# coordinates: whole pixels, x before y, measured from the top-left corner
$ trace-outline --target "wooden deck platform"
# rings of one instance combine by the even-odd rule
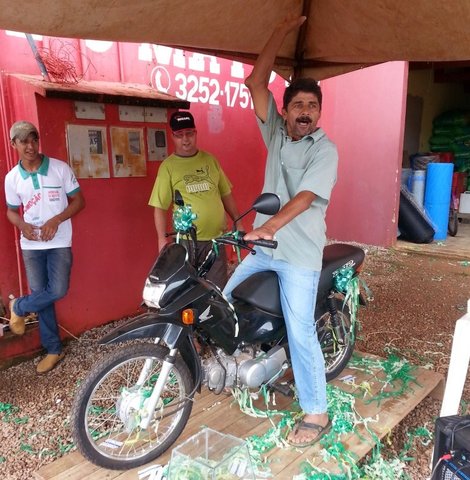
[[[369,424],[369,428],[380,438],[388,433],[428,395],[438,398],[442,398],[444,383],[443,375],[419,367],[412,372],[416,380],[401,396],[392,396],[381,401],[368,402],[383,386],[384,373],[380,370],[368,371],[348,368],[332,384],[348,392],[358,391],[358,386],[366,382],[370,392],[362,400],[358,398],[354,406],[362,418],[374,418],[378,420]],[[251,417],[241,412],[231,395],[215,395],[205,389],[196,399],[190,419],[175,447],[191,436],[200,431],[203,426],[241,438],[264,434],[272,426],[268,419]],[[149,479],[153,477],[137,473],[154,464],[165,464],[169,462],[171,449],[157,460],[146,466],[126,471],[117,471],[102,469],[88,462],[77,452],[70,453],[50,464],[44,466],[33,475],[36,480],[102,480],[106,479],[127,480]],[[326,469],[331,472],[338,471],[335,463],[325,464],[319,454],[321,447],[317,444],[305,449],[283,448],[274,448],[266,454],[273,479],[290,479],[300,473],[299,465],[307,459],[315,465]],[[373,447],[375,443],[370,434],[360,425],[357,434],[342,434],[339,439],[349,451],[353,452],[359,459],[366,455]],[[276,405],[272,409],[288,409],[292,399],[276,394]],[[343,379],[349,375],[355,378],[354,384],[348,384]],[[369,355],[363,355],[367,358],[377,359]]]

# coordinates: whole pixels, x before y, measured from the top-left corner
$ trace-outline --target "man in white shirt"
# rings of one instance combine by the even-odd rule
[[[5,193],[7,205],[7,219],[21,231],[21,248],[31,294],[14,299],[10,303],[10,330],[17,335],[23,335],[25,331],[25,317],[28,313],[37,312],[38,316],[41,342],[47,353],[46,357],[40,361],[37,367],[37,373],[45,373],[53,369],[64,356],[55,313],[54,303],[67,293],[72,263],[72,232],[71,217],[84,208],[85,202],[78,183],[73,172],[65,162],[47,157],[39,152],[39,134],[37,128],[31,123],[24,120],[14,123],[10,130],[11,145],[19,154],[19,163],[5,176]]]

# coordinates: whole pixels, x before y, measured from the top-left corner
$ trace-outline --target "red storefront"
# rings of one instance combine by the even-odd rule
[[[43,54],[66,58],[80,82],[63,85],[42,80],[37,62],[24,35],[0,31],[1,104],[0,181],[17,160],[8,140],[9,127],[15,120],[26,119],[39,125],[42,152],[68,162],[80,172],[79,181],[88,205],[74,220],[74,264],[69,295],[57,304],[59,322],[75,336],[92,327],[135,313],[140,304],[143,281],[156,254],[156,238],[151,209],[147,203],[160,160],[173,148],[168,139],[166,120],[173,109],[190,107],[197,121],[200,148],[216,154],[234,186],[234,194],[240,209],[246,208],[261,189],[263,176],[265,151],[258,132],[249,94],[242,81],[252,68],[239,63],[161,46],[34,37],[36,45]],[[340,157],[339,177],[328,214],[328,237],[336,239],[385,246],[393,245],[396,237],[399,177],[402,153],[407,63],[394,62],[322,81],[324,100],[321,125],[338,146]],[[0,298],[6,308],[9,294],[17,295],[28,291],[18,250],[17,234],[4,216],[0,214]],[[35,351],[40,347],[37,329],[30,329],[23,338],[4,337],[0,342],[0,360]],[[285,81],[274,75],[271,85],[277,99],[281,96]],[[90,141],[100,138],[97,156],[90,155]],[[4,192],[1,188],[0,203],[4,205]],[[123,138],[130,140],[124,146],[119,140]],[[82,154],[83,144],[89,150]]]

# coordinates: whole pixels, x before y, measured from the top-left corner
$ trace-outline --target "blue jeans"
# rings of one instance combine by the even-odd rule
[[[64,297],[68,290],[70,274],[72,263],[72,255],[71,248],[56,248],[43,250],[23,250],[22,253],[31,294],[18,298],[14,306],[15,314],[23,316],[36,311],[38,315],[41,344],[49,354],[61,354],[62,346],[59,334],[55,311],[54,302]]]
[[[287,332],[292,365],[299,402],[302,409],[306,414],[321,414],[327,412],[326,386],[325,365],[314,322],[314,309],[320,272],[309,270],[294,266],[282,260],[274,260],[256,247],[256,255],[249,254],[237,268],[224,289],[224,294],[231,300],[230,294],[235,287],[249,276],[259,271],[273,270],[278,274],[281,294],[281,304],[287,328]]]

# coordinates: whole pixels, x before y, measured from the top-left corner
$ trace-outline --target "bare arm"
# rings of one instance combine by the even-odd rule
[[[269,239],[273,239],[275,233],[281,228],[304,211],[307,210],[316,197],[315,193],[308,191],[301,191],[286,204],[282,207],[280,211],[261,226],[244,236],[244,240]]]
[[[224,205],[225,210],[233,221],[240,216],[235,200],[231,192],[221,198]],[[241,222],[241,221],[235,225],[238,230],[243,230],[243,226]]]
[[[167,232],[167,211],[156,207],[154,209],[154,220],[157,233],[158,245],[158,251],[160,252],[163,247],[170,241],[168,237],[165,237],[165,233]]]
[[[280,48],[287,34],[296,29],[305,21],[306,17],[289,17],[276,26],[270,38],[259,55],[251,73],[245,80],[245,84],[250,91],[253,101],[256,115],[263,122],[267,120],[269,92],[268,88],[270,76],[274,66],[276,55]]]

